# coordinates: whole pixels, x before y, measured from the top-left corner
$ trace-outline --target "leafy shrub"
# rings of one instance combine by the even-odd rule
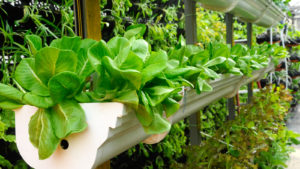
[[[207,134],[212,135],[215,133],[218,128],[222,127],[224,122],[226,121],[226,117],[228,116],[227,101],[225,98],[222,99],[206,107],[202,110],[200,110],[200,116],[201,120],[200,122],[201,128],[201,132],[203,132]],[[205,136],[204,139],[206,138]]]
[[[253,102],[250,104],[241,108],[240,113],[234,120],[228,121],[220,128],[216,132],[216,134],[210,137],[199,146],[188,146],[186,154],[187,155],[187,159],[186,163],[178,163],[172,166],[175,168],[184,168],[188,169],[205,168],[252,168],[283,167],[288,158],[286,158],[292,147],[287,147],[292,143],[299,143],[296,139],[299,135],[287,130],[284,121],[287,114],[291,97],[288,91],[278,88],[268,88],[259,93],[253,98]]]

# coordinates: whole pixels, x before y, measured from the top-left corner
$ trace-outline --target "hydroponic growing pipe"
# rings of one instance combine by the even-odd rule
[[[284,19],[284,13],[270,0],[208,0],[195,0],[199,2],[200,2],[203,7],[207,9],[223,12],[230,13],[237,17],[241,20],[247,22],[256,24],[260,26],[267,27],[278,24],[278,23]]]
[[[204,92],[199,95],[193,90],[189,90],[187,91],[180,109],[172,116],[172,123],[175,123],[187,117],[213,102],[236,93],[240,86],[251,82],[259,79],[266,73],[270,71],[274,68],[274,64],[270,64],[270,66],[266,68],[253,72],[252,77],[230,76],[223,76],[223,78],[213,81],[210,83],[213,87],[214,90],[211,92]],[[97,156],[95,160],[94,167],[99,165],[124,151],[133,146],[139,143],[143,140],[149,136],[144,131],[141,125],[135,116],[133,112],[127,114],[128,118],[122,116],[121,122],[117,128],[110,129],[110,133],[109,137],[105,142],[98,150]]]

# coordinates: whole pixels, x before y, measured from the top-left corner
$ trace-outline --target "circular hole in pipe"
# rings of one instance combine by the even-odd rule
[[[60,144],[61,148],[65,150],[68,149],[69,145],[68,141],[64,139],[62,140],[61,140]]]

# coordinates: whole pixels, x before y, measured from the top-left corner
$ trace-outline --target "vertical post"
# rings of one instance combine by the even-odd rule
[[[227,120],[233,120],[235,117],[235,110],[234,97],[230,98],[227,100],[227,105],[229,113],[229,117],[228,115]]]
[[[185,26],[185,28],[186,44],[195,44],[197,41],[197,34],[196,15],[196,2],[193,0],[185,0],[184,3]],[[199,130],[200,112],[198,112],[193,114],[189,117],[190,129],[190,133],[191,145],[198,145],[200,144],[201,136]]]
[[[273,42],[273,30],[271,26],[270,28],[270,43],[272,46]]]
[[[186,43],[189,44],[195,44],[197,41],[197,33],[196,16],[196,2],[192,0],[185,0],[184,3],[184,7],[185,23],[185,27]]]
[[[252,46],[252,23],[247,23],[247,44],[250,49]],[[247,103],[249,104],[251,102],[253,95],[253,84],[251,81],[248,85],[248,96]]]
[[[232,47],[233,45],[233,30],[234,32],[233,25],[233,15],[228,13],[227,12],[225,16],[226,28],[226,43],[231,45]],[[235,117],[235,110],[234,97],[227,99],[227,105],[229,113],[228,120],[233,120]]]
[[[292,47],[288,47],[288,50],[291,55],[292,53]]]
[[[292,13],[292,22],[293,30],[296,30],[295,21],[295,13]]]
[[[281,39],[282,45],[285,49],[285,39],[287,31],[287,26],[288,25],[284,24],[284,27],[282,31],[281,32]],[[285,71],[286,79],[285,79],[286,81],[285,86],[287,90],[288,88],[288,71],[287,58],[285,58]]]
[[[253,83],[251,82],[247,85],[248,89],[247,87],[248,93],[248,97],[247,102],[248,104],[251,103],[253,95]]]
[[[247,23],[247,44],[250,49],[252,46],[252,31],[253,33],[252,27],[252,23]]]
[[[77,35],[83,37],[83,27],[82,18],[83,20],[82,15],[82,6],[83,8],[82,1],[80,0],[73,0],[73,4],[75,21],[75,31]]]
[[[83,38],[88,38],[93,39],[98,41],[101,40],[101,29],[100,8],[100,1],[98,0],[73,0],[74,4],[75,25],[75,30],[77,35],[82,37]],[[96,168],[98,169],[110,169],[110,160],[109,160]]]
[[[100,9],[100,1],[98,0],[74,0],[74,4],[75,24],[76,25],[75,30],[78,36],[80,36],[83,38],[90,38],[96,40],[101,40],[101,30]]]
[[[233,25],[233,15],[229,13],[226,13],[225,17],[226,27],[226,43],[231,45],[232,47],[234,42],[233,39],[233,30],[234,32]]]
[[[270,43],[272,46],[273,42],[273,30],[271,26],[270,31]],[[269,84],[272,85],[273,81],[273,71],[272,71],[268,74],[270,75],[270,79]]]

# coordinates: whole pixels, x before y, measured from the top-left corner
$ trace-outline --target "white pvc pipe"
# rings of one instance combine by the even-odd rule
[[[210,83],[213,87],[214,90],[211,92],[204,92],[200,95],[197,95],[194,90],[187,91],[187,94],[180,109],[172,117],[172,123],[175,123],[185,118],[198,111],[202,108],[219,99],[232,93],[237,91],[236,88],[240,85],[236,85],[238,84],[242,85],[247,84],[260,78],[266,73],[274,69],[274,64],[270,64],[267,68],[262,70],[254,71],[251,77],[232,76],[228,77],[224,76],[225,78],[214,81]],[[98,150],[97,156],[95,161],[94,166],[97,166],[135,145],[147,137],[142,127],[138,121],[134,118],[136,120],[131,120],[131,123],[124,125],[120,126],[120,131],[116,131],[112,130],[113,134],[111,136]],[[126,127],[126,125],[130,125],[130,127]]]
[[[284,17],[284,13],[272,2],[269,0],[208,0],[195,0],[199,2],[200,2],[203,7],[207,9],[214,10],[222,12],[230,13],[236,16],[241,20],[247,22],[256,24],[260,26],[267,27],[269,27],[276,24],[281,21]]]

